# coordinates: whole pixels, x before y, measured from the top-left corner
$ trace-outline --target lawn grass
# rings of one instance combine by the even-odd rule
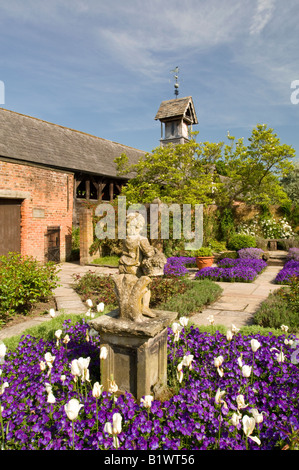
[[[97,258],[92,261],[92,264],[103,266],[107,266],[118,267],[119,265],[119,257],[117,256],[107,256],[103,257]]]

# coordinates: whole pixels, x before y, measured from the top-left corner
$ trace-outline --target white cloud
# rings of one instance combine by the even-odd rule
[[[253,35],[259,34],[266,26],[270,21],[272,19],[275,8],[275,0],[258,0],[257,3],[256,13],[255,13],[250,29],[250,34]]]

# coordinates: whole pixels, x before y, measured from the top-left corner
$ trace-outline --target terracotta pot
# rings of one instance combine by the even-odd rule
[[[210,256],[206,257],[196,257],[196,264],[199,270],[200,270],[203,268],[212,266],[212,265],[214,261],[214,256]]]

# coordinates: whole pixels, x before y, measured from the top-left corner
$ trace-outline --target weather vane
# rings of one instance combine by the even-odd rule
[[[177,98],[179,94],[179,87],[178,78],[179,68],[178,66],[173,70],[171,70],[171,73],[174,73],[175,82],[174,87],[175,90],[174,93],[176,97]]]

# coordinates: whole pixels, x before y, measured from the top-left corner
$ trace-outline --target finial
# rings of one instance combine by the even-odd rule
[[[178,78],[179,68],[178,66],[173,70],[170,72],[174,73],[175,82],[174,87],[175,90],[174,93],[176,97],[177,98],[179,94],[179,87]]]

